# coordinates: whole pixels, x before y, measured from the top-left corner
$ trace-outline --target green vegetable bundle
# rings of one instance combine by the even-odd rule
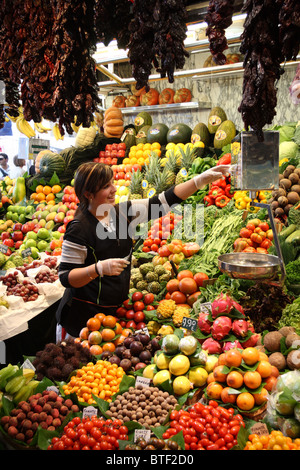
[[[300,335],[300,296],[293,301],[293,303],[287,305],[282,312],[282,314],[278,324],[279,329],[285,326],[289,326],[295,328],[297,334]]]

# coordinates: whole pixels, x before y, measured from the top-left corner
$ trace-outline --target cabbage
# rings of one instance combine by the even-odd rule
[[[295,158],[297,155],[298,150],[298,146],[295,142],[291,141],[285,141],[279,144],[279,160],[283,159],[284,158],[289,158],[287,159]]]
[[[278,129],[279,133],[279,142],[280,144],[283,142],[287,141],[291,141],[294,136],[295,130],[295,126],[283,125]]]

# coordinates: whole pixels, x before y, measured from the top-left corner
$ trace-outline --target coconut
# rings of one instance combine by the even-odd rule
[[[286,361],[285,357],[282,353],[278,352],[273,352],[269,357],[269,363],[277,368],[279,371],[284,369],[286,366]]]
[[[267,350],[272,352],[279,351],[280,349],[280,342],[282,337],[283,337],[281,333],[278,332],[280,331],[271,331],[273,332],[269,332],[264,336],[263,341],[263,343],[265,347]]]
[[[295,333],[295,328],[290,326],[285,326],[283,327],[278,330],[280,334],[281,334],[286,337],[287,335],[291,333]]]
[[[287,356],[286,362],[288,367],[293,370],[296,369],[300,369],[300,350],[293,350],[295,351],[290,351]]]
[[[291,347],[294,341],[299,341],[299,345],[300,343],[300,336],[298,335],[294,332],[295,333],[291,333],[287,335],[286,340],[286,347]]]

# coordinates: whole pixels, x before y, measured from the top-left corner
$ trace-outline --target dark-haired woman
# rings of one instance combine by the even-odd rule
[[[132,252],[134,227],[138,224],[161,216],[169,212],[171,207],[182,202],[193,194],[199,189],[216,180],[228,173],[228,165],[214,167],[188,181],[182,183],[148,199],[129,200],[115,205],[116,188],[114,185],[113,172],[110,167],[99,163],[90,162],[80,166],[75,175],[74,186],[76,194],[80,202],[74,218],[68,225],[65,233],[59,272],[60,281],[66,290],[57,312],[58,327],[71,336],[77,337],[89,318],[100,312],[114,315],[118,307],[128,298],[130,279],[130,267]]]

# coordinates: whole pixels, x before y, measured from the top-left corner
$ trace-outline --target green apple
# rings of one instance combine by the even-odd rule
[[[31,239],[36,240],[38,236],[37,237],[37,233],[33,231],[29,231],[26,235],[26,239]]]
[[[6,216],[6,220],[12,220],[13,212],[11,211],[7,211]]]
[[[37,249],[41,252],[47,251],[46,250],[49,244],[48,243],[46,240],[40,240],[37,244]]]
[[[52,233],[52,237],[56,239],[60,239],[61,235],[62,235],[61,232],[57,231],[53,231]]]
[[[23,224],[26,222],[26,215],[24,213],[20,213],[22,214],[19,214],[18,219],[19,222]]]
[[[31,239],[27,239],[25,243],[25,247],[28,248],[36,247],[37,243],[36,240],[29,238]]]
[[[35,247],[31,247],[31,255],[33,259],[35,259],[39,258],[39,252],[37,248]]]
[[[39,238],[44,240],[50,237],[50,235],[49,231],[45,228],[40,228],[37,233],[38,238]]]

